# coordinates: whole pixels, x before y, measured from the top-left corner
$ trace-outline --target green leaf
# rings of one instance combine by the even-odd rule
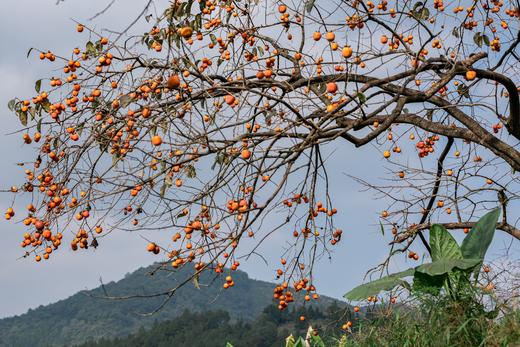
[[[482,37],[483,41],[486,46],[490,46],[490,41],[488,36],[487,35],[483,35]]]
[[[186,165],[184,171],[185,169],[186,175],[188,178],[192,178],[196,177],[196,169],[191,165]]]
[[[167,184],[163,184],[160,189],[160,197],[163,198],[165,197],[166,191],[168,187]]]
[[[36,113],[36,109],[34,107],[30,107],[28,110],[28,111],[31,116],[31,120],[34,120],[35,118]]]
[[[40,93],[42,80],[40,79],[36,81],[35,84],[35,91],[38,93]]]
[[[96,49],[94,43],[90,41],[89,40],[86,44],[86,51],[87,55],[95,55],[96,53]]]
[[[318,91],[320,94],[324,94],[326,91],[326,85],[323,83],[319,83],[317,86]]]
[[[194,286],[198,289],[200,289],[199,280],[199,275],[196,275],[193,279]],[[229,342],[228,343],[229,345]]]
[[[229,342],[227,342],[225,346],[226,347],[233,347],[233,345]]]
[[[463,270],[467,270],[473,268],[481,262],[481,259],[440,259],[440,260],[418,266],[416,269],[416,272],[424,273],[431,276],[435,276],[447,274],[456,268]]]
[[[186,211],[187,212],[183,211],[175,217],[180,218],[181,218],[187,215],[189,213]]]
[[[302,337],[299,337],[296,341],[293,346],[296,347],[307,347],[305,341]]]
[[[462,254],[464,258],[477,258],[483,260],[493,238],[497,222],[500,215],[500,209],[496,208],[479,219],[468,235],[465,238],[462,243],[461,248]]]
[[[201,0],[199,3],[200,12],[201,11],[203,11],[206,6],[206,0]]]
[[[427,274],[419,272],[416,272],[414,276],[413,283],[413,291],[417,292],[434,295],[438,295],[444,283],[446,276],[444,275],[435,276],[431,276]]]
[[[446,229],[446,228],[440,225],[433,225],[430,230],[430,238],[431,256],[433,262],[443,259],[462,259],[462,253],[457,243],[453,237]]]
[[[401,278],[411,276],[415,273],[413,268],[398,273],[387,276],[382,278],[356,287],[343,296],[348,300],[363,300],[370,296],[378,295],[382,291],[387,291],[392,289],[399,285],[403,285],[403,283],[408,283]]]
[[[362,93],[358,93],[357,96],[358,97],[361,104],[364,104],[366,101],[367,100],[366,96]]]
[[[429,9],[424,6],[426,5],[419,1],[414,6],[412,12],[412,14],[415,18],[425,20],[429,18],[430,14],[430,13]]]
[[[10,111],[14,111],[15,109],[16,104],[17,100],[16,99],[13,99],[9,100],[8,104],[8,108]]]
[[[420,13],[420,18],[424,20],[427,20],[429,18],[430,14],[430,13],[429,9],[425,7],[425,8],[422,9]]]
[[[285,341],[285,347],[294,347],[295,341],[295,339],[293,335],[292,334],[288,336]]]
[[[385,235],[384,228],[383,224],[380,222],[382,221],[379,222],[380,226],[380,230],[383,236]]]
[[[456,37],[456,38],[460,38],[459,27],[454,27],[452,31],[452,35]]]
[[[414,12],[417,11],[418,8],[424,6],[423,2],[419,1],[415,3],[413,9]]]
[[[482,33],[477,32],[473,37],[473,39],[475,43],[478,47],[482,47],[483,40],[481,34]]]
[[[76,128],[76,131],[79,136],[81,136],[83,132],[83,131],[85,128],[85,122],[80,123]]]
[[[128,95],[123,95],[119,98],[120,104],[120,105],[122,108],[126,108],[132,101],[132,98]]]
[[[325,345],[320,336],[316,335],[315,335],[311,333],[310,335],[311,337],[311,346],[314,347],[325,347]]]
[[[457,88],[457,93],[458,91],[459,95],[465,96],[464,97],[469,99],[470,97],[469,93],[469,89],[464,83],[460,83]]]
[[[18,113],[17,114],[21,123],[23,126],[27,126],[28,123],[26,122],[28,121],[27,117],[27,113],[20,110],[16,112]]]
[[[113,156],[112,154],[112,165],[113,167],[117,167],[117,163],[119,162],[120,158],[118,154],[114,154]]]
[[[49,101],[47,100],[45,100],[41,105],[43,108],[47,113],[50,112],[50,107],[51,105]]]
[[[202,17],[200,13],[195,16],[196,29],[199,30],[202,26]]]
[[[305,5],[306,12],[311,12],[314,6],[315,0],[307,0],[306,3],[306,7]]]

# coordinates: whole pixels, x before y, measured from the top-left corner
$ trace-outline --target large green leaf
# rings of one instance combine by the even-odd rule
[[[446,228],[440,225],[433,225],[430,230],[430,241],[431,253],[432,261],[437,261],[443,259],[462,259],[462,253],[460,248],[455,240],[452,235],[448,232]]]
[[[500,215],[500,209],[496,208],[486,214],[481,218],[477,222],[462,242],[461,249],[463,257],[467,259],[484,259],[487,250],[493,238],[497,222]]]
[[[433,276],[443,275],[447,274],[456,268],[458,269],[465,270],[472,269],[481,262],[481,259],[442,259],[434,262],[421,265],[416,268],[416,273],[418,272],[426,274]]]
[[[392,289],[399,285],[404,285],[408,283],[401,278],[414,275],[414,268],[387,276],[382,278],[356,287],[343,296],[348,300],[363,300],[370,296],[378,295],[382,291],[387,291]]]
[[[438,295],[446,279],[446,275],[431,276],[427,274],[420,272],[415,272],[413,283],[413,291],[423,293],[425,294]]]

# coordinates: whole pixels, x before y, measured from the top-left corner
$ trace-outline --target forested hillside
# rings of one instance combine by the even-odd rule
[[[111,282],[104,285],[105,293],[101,287],[88,291],[78,293],[64,300],[32,310],[22,315],[0,320],[0,346],[34,347],[39,346],[59,346],[83,343],[91,338],[105,338],[121,337],[136,332],[141,328],[150,328],[156,322],[174,319],[184,311],[199,312],[210,310],[221,310],[227,312],[231,321],[250,321],[258,317],[264,308],[272,303],[272,295],[274,284],[262,281],[250,279],[246,273],[239,271],[234,272],[235,287],[224,291],[220,281],[212,281],[213,277],[209,274],[203,274],[199,280],[199,290],[192,283],[180,288],[172,299],[157,313],[151,316],[142,316],[157,308],[163,301],[165,297],[143,298],[124,300],[112,300],[100,298],[107,295],[116,296],[157,293],[173,287],[187,277],[187,269],[174,272],[160,271],[150,275],[155,266],[137,270],[118,282]],[[320,300],[320,305],[329,305],[332,300],[323,296]]]
[[[149,330],[142,329],[137,333],[124,338],[108,339],[103,339],[96,342],[87,342],[79,347],[156,347],[165,346],[188,347],[224,347],[228,341],[234,346],[252,346],[261,347],[282,346],[285,338],[291,334],[300,335],[305,335],[309,324],[326,334],[328,339],[332,339],[341,332],[340,328],[341,322],[345,318],[343,309],[334,304],[324,310],[311,306],[307,309],[301,306],[288,312],[279,311],[274,305],[267,306],[260,316],[253,321],[232,321],[228,311],[211,311],[203,313],[193,313],[186,311],[180,316],[173,320],[156,324]],[[300,320],[301,316],[305,316],[305,320]]]

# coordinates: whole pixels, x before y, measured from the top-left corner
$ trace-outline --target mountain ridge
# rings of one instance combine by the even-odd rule
[[[118,281],[112,281],[94,289],[81,291],[69,297],[48,305],[38,307],[20,315],[0,319],[0,347],[58,346],[78,344],[93,338],[110,338],[126,336],[135,332],[141,328],[150,328],[154,323],[174,319],[186,310],[193,312],[203,312],[209,310],[223,310],[228,312],[233,320],[251,321],[261,314],[265,307],[273,303],[272,295],[275,284],[270,282],[252,279],[244,271],[234,271],[232,275],[236,285],[229,289],[223,290],[221,280],[214,280],[215,276],[209,273],[202,273],[199,279],[200,290],[194,284],[188,284],[178,289],[173,297],[155,314],[151,316],[138,315],[152,312],[162,304],[164,297],[141,298],[124,300],[112,300],[101,297],[108,295],[115,296],[146,295],[163,292],[176,286],[189,276],[191,270],[187,268],[174,272],[158,271],[153,276],[147,275],[158,266],[156,264],[146,267],[142,267]],[[327,305],[337,300],[325,296],[320,298],[319,305]]]

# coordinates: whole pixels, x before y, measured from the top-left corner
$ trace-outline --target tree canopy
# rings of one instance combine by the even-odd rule
[[[58,254],[62,243],[77,251],[99,246],[112,230],[156,229],[171,232],[172,243],[162,245],[150,239],[146,250],[162,256],[164,268],[191,266],[195,271],[183,283],[195,280],[201,271],[224,272],[225,266],[235,270],[241,265],[236,255],[244,238],[254,238],[259,245],[274,233],[290,231],[294,237],[291,249],[280,249],[282,260],[276,271],[281,284],[273,290],[282,310],[292,301],[294,292],[306,291],[305,301],[318,297],[311,272],[315,259],[341,241],[343,231],[334,221],[337,211],[329,193],[336,185],[327,174],[328,159],[323,154],[324,145],[346,146],[353,151],[368,144],[374,145],[374,153],[396,170],[389,184],[381,185],[357,178],[388,201],[388,208],[381,212],[380,227],[391,229],[394,236],[390,254],[408,251],[411,258],[420,258],[410,249],[418,239],[429,251],[429,246],[421,231],[430,227],[432,221],[441,221],[446,228],[469,230],[483,213],[500,205],[503,212],[497,228],[520,240],[520,231],[509,217],[507,204],[518,198],[517,172],[520,168],[519,59],[519,7],[517,2],[469,1],[463,6],[457,1],[376,1],[346,0],[281,2],[283,1],[171,1],[155,15],[149,1],[141,14],[149,23],[150,31],[137,36],[130,25],[125,32],[104,36],[85,24],[77,23],[80,45],[65,53],[33,48],[43,62],[63,69],[61,74],[36,81],[36,95],[13,99],[8,106],[20,118],[23,141],[38,150],[32,162],[24,160],[25,180],[7,190],[32,200],[21,217],[27,229],[21,244],[26,254],[39,261]],[[264,218],[273,213],[283,215],[276,228],[262,228]],[[224,289],[235,285],[231,273],[223,280]],[[4,216],[11,220],[16,212],[10,207]],[[178,287],[159,293],[170,297]]]

